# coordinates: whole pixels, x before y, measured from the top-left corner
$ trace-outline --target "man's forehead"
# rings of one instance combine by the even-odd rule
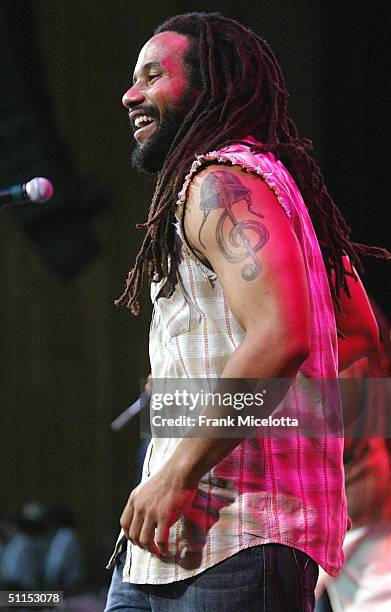
[[[165,66],[169,64],[182,62],[183,54],[187,49],[189,45],[189,41],[187,37],[177,32],[166,31],[154,36],[146,42],[140,52],[135,68],[135,73],[139,72],[147,64],[160,64]]]

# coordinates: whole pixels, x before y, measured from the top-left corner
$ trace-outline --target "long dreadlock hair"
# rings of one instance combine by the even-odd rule
[[[176,273],[178,262],[175,250],[175,213],[177,196],[196,154],[204,154],[252,134],[261,144],[261,150],[272,153],[283,162],[298,186],[313,222],[325,263],[334,304],[339,308],[339,295],[342,288],[349,296],[346,275],[353,275],[353,271],[344,269],[342,255],[347,255],[352,265],[362,272],[359,254],[387,258],[391,256],[386,249],[350,242],[350,229],[327,191],[321,171],[309,152],[313,148],[310,140],[300,138],[295,123],[287,115],[287,92],[283,74],[268,44],[252,31],[234,20],[217,13],[189,13],[171,17],[155,30],[155,34],[165,31],[174,31],[189,38],[190,46],[183,60],[190,70],[190,85],[202,90],[193,107],[184,118],[159,173],[147,221],[137,226],[147,230],[133,268],[129,272],[124,293],[115,303],[121,305],[126,303],[134,315],[139,313],[139,295],[144,275],[157,282],[167,276],[171,295],[177,281]]]

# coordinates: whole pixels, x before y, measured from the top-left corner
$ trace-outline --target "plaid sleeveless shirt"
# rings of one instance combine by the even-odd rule
[[[342,545],[348,523],[345,498],[342,453],[344,439],[332,436],[310,438],[294,434],[288,437],[247,438],[201,479],[195,502],[200,518],[195,525],[184,516],[170,529],[170,548],[173,557],[162,559],[128,543],[123,581],[152,584],[167,583],[191,577],[245,548],[265,543],[279,543],[302,550],[309,555],[331,575],[337,575],[344,562]],[[186,244],[181,227],[188,189],[193,175],[207,163],[234,165],[259,176],[276,195],[276,205],[283,208],[296,235],[303,253],[310,299],[312,336],[310,353],[301,367],[289,397],[295,414],[299,416],[304,409],[306,384],[309,379],[337,378],[337,348],[334,312],[326,273],[318,242],[305,205],[296,185],[284,166],[269,153],[254,153],[248,145],[256,146],[257,142],[251,137],[239,143],[196,157],[178,197],[177,230],[181,251],[178,282],[172,297],[156,299],[161,284],[152,283],[151,294],[154,309],[150,332],[150,354],[152,378],[219,378],[228,359],[244,338],[245,333],[230,310],[220,283],[215,274],[198,260]],[[143,480],[158,471],[173,451],[179,440],[174,438],[154,438],[149,445],[144,463]],[[116,549],[124,536],[121,531]],[[186,559],[188,549],[192,554]]]

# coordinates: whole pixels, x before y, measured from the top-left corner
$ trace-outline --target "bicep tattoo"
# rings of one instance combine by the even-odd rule
[[[268,242],[269,232],[265,225],[256,219],[252,218],[241,220],[236,219],[233,209],[233,205],[241,201],[245,200],[249,212],[258,217],[263,218],[262,214],[252,209],[251,191],[245,186],[237,176],[230,172],[224,170],[213,172],[206,176],[202,183],[200,193],[200,207],[203,212],[203,218],[198,235],[199,242],[205,248],[201,236],[204,225],[211,210],[223,209],[216,225],[215,235],[218,246],[226,259],[233,263],[245,262],[249,257],[252,263],[244,263],[241,272],[243,279],[249,281],[254,279],[261,273],[261,265],[256,253]],[[224,237],[225,222],[229,224],[228,244]]]

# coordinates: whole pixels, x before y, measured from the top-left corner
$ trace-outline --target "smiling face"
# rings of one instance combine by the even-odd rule
[[[189,69],[183,59],[190,45],[189,39],[183,35],[167,31],[156,35],[147,42],[141,51],[134,71],[134,84],[124,95],[122,99],[123,104],[129,111],[130,126],[134,134],[135,146],[132,156],[132,163],[137,169],[152,173],[160,170],[174,138],[184,118],[194,103],[194,95],[189,86]]]

